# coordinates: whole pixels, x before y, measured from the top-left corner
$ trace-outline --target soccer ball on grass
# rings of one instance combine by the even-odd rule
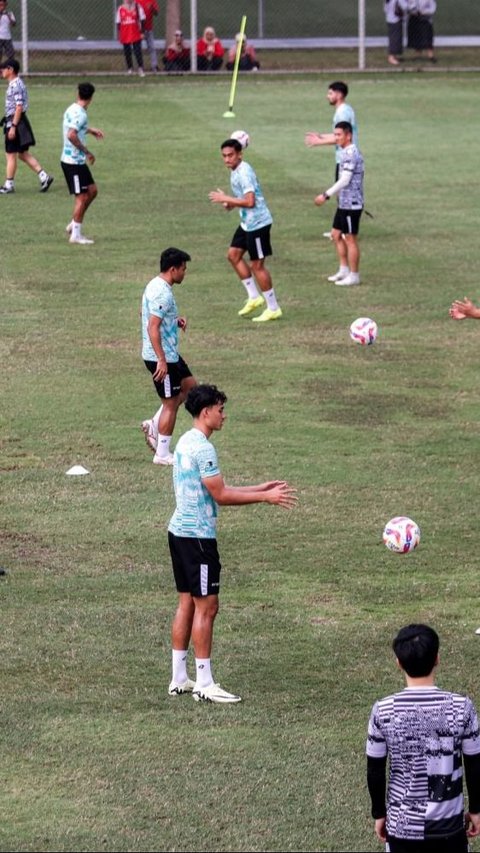
[[[417,524],[411,518],[403,516],[399,516],[391,519],[386,525],[383,532],[383,541],[387,548],[396,553],[407,553],[414,550],[418,545],[420,541],[420,530]]]
[[[370,345],[374,343],[376,339],[378,331],[377,324],[370,318],[361,317],[352,322],[350,326],[350,337],[355,342],[362,345]]]

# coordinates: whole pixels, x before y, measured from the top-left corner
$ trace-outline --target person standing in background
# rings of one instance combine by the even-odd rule
[[[418,58],[422,57],[423,51],[427,51],[427,57],[432,64],[437,62],[433,48],[434,33],[433,24],[433,16],[436,11],[436,0],[408,0],[407,6],[408,16],[407,30],[408,42],[408,47],[412,49],[416,52]]]
[[[133,72],[132,50],[134,54],[137,62],[139,76],[145,77],[142,49],[142,44],[143,30],[146,16],[142,7],[134,0],[125,0],[117,11],[116,20],[118,36],[119,40],[122,45],[128,74],[131,75]]]
[[[14,13],[7,9],[8,4],[8,0],[0,0],[0,61],[2,60],[4,52],[7,59],[11,59],[14,58],[14,48],[12,38],[11,27],[16,26],[16,19]]]
[[[384,10],[387,27],[388,39],[388,63],[395,66],[399,65],[401,60],[403,60],[403,21],[407,8],[407,0],[385,0],[384,5]]]
[[[154,21],[153,22],[154,16],[157,16],[159,12],[159,8],[157,0],[138,0],[145,13],[144,32],[144,36],[148,52],[150,57],[151,69],[154,73],[159,71],[157,54],[155,46],[155,42],[153,29]]]

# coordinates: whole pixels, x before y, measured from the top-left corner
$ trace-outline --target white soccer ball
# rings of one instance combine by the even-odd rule
[[[417,524],[411,518],[403,516],[399,516],[391,519],[386,525],[383,532],[383,541],[387,548],[392,551],[398,553],[407,553],[414,550],[418,545],[420,541],[420,530]]]
[[[242,130],[236,130],[231,134],[230,138],[238,140],[244,149],[249,146],[250,139],[249,135],[246,131]]]
[[[350,326],[350,337],[355,342],[362,345],[370,345],[374,343],[376,339],[378,331],[377,324],[370,318],[361,317],[352,322]]]

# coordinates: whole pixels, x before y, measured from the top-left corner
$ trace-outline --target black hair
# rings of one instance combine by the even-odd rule
[[[85,82],[78,85],[78,91],[79,97],[83,100],[89,100],[92,98],[95,91],[95,86],[89,82]]]
[[[348,94],[348,85],[341,81],[334,81],[334,82],[330,84],[328,88],[334,91],[338,91],[342,93],[345,98]]]
[[[410,624],[399,631],[392,644],[392,648],[403,670],[412,678],[416,678],[430,675],[436,663],[439,649],[439,638],[434,629],[424,624]]]
[[[335,125],[335,129],[338,128],[350,133],[351,134],[353,134],[353,128],[350,122],[346,121],[340,121]]]
[[[231,139],[231,138],[224,141],[221,146],[221,150],[222,150],[227,147],[231,147],[233,148],[238,152],[244,151],[243,150],[241,143],[236,139]]]
[[[219,404],[224,404],[227,400],[227,396],[214,385],[200,384],[192,388],[189,392],[185,401],[185,408],[194,418],[198,417],[203,409],[212,406]]]
[[[178,268],[183,264],[189,262],[191,259],[190,255],[179,249],[173,247],[169,247],[163,251],[160,257],[160,271],[165,272],[171,268],[171,267]]]

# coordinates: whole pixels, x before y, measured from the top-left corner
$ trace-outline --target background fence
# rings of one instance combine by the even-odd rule
[[[358,45],[358,0],[242,0],[241,5],[225,0],[197,0],[197,30],[200,35],[207,24],[213,25],[225,46],[232,44],[243,14],[247,16],[248,39],[260,50],[327,50],[341,47],[355,49]],[[9,0],[9,7],[18,18],[14,33],[15,49],[22,55],[29,72],[49,70],[49,65],[58,67],[59,57],[54,58],[53,53],[88,52],[88,69],[92,72],[106,70],[104,52],[115,51],[115,63],[111,59],[107,69],[114,71],[123,68],[114,22],[118,0]],[[480,5],[470,0],[439,0],[434,22],[437,45],[480,47]],[[191,0],[160,0],[160,14],[155,20],[154,34],[159,51],[163,50],[167,34],[171,34],[173,21],[177,21],[186,35],[191,36]],[[365,42],[367,47],[383,47],[386,43],[386,28],[382,0],[365,0]],[[61,71],[69,71],[68,61],[63,55]],[[72,73],[77,73],[77,64],[72,58]]]

